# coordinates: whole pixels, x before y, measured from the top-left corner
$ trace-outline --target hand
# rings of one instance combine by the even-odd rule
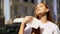
[[[34,19],[33,18],[32,16],[26,16],[23,21],[22,23],[25,24],[30,22]]]

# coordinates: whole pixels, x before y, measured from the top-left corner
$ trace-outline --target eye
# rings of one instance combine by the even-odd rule
[[[44,6],[39,6],[42,7]]]

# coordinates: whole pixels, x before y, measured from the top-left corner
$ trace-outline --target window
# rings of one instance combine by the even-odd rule
[[[34,8],[34,4],[31,4],[31,2],[30,3],[26,3],[26,5],[23,3],[19,3],[18,1],[18,3],[13,1],[11,7],[10,5],[11,11],[10,9],[11,13],[11,18],[12,20],[16,18],[17,16],[17,15],[21,17],[25,17],[27,15],[33,15],[35,13],[31,12],[35,10],[33,9],[31,9],[33,5]],[[28,2],[29,1],[27,0],[23,0],[24,2]],[[35,0],[32,1],[33,0],[28,0],[30,1],[34,2],[33,1]],[[27,8],[30,7],[29,9]]]
[[[28,0],[24,0],[24,2],[28,2]]]
[[[0,0],[0,26],[3,25],[4,25],[4,14],[3,16],[4,11],[3,13],[4,9],[3,10],[4,6],[3,8],[4,4],[3,6],[4,0]]]
[[[59,24],[59,26],[60,26],[60,1],[58,1],[58,4],[57,7],[58,7],[57,15],[58,15],[58,24]],[[60,27],[59,28],[60,28]]]
[[[13,1],[18,2],[21,0],[9,0],[15,2]]]
[[[59,3],[59,10],[60,8],[60,1]]]
[[[0,16],[4,15],[3,14],[3,0],[0,0],[1,4],[0,2]]]
[[[1,14],[1,3],[0,4],[0,16]],[[1,0],[0,1],[1,2]]]
[[[34,0],[31,0],[31,3],[34,3]]]

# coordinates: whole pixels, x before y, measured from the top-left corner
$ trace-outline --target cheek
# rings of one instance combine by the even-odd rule
[[[41,11],[46,11],[46,8],[41,8]]]
[[[43,9],[42,12],[45,12],[47,10]]]
[[[41,11],[36,11],[36,14],[43,13],[46,11],[44,10],[39,10]]]
[[[46,8],[42,8],[44,7],[37,9],[36,10],[36,14],[43,13],[46,11]]]
[[[35,13],[38,15],[41,13],[44,13],[39,11]]]
[[[45,12],[46,11],[43,7],[42,9],[41,7],[40,12]]]

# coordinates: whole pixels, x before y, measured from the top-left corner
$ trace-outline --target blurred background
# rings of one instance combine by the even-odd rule
[[[17,34],[19,30],[19,27],[21,23],[19,21],[18,23],[18,20],[22,20],[22,18],[24,18],[26,16],[34,16],[35,12],[35,8],[38,3],[43,2],[48,5],[49,8],[51,12],[51,15],[54,21],[54,23],[58,25],[60,29],[60,0],[0,0],[0,34]],[[15,20],[16,22],[14,22]],[[16,20],[17,20],[17,21],[16,21]]]

